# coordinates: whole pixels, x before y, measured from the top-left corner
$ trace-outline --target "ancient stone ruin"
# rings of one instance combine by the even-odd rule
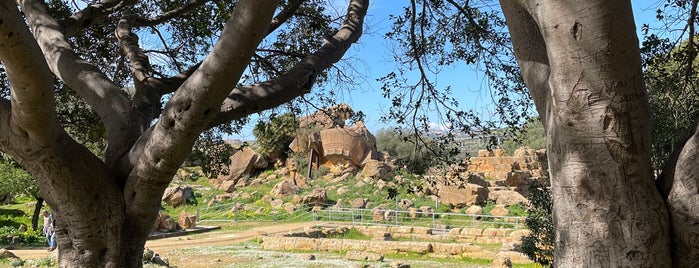
[[[481,211],[477,205],[489,201],[496,202],[496,207],[491,211],[491,215],[500,216],[508,215],[506,206],[517,204],[526,204],[529,187],[532,182],[546,178],[547,169],[545,150],[535,150],[525,147],[516,150],[512,156],[508,156],[505,150],[497,149],[492,151],[480,150],[477,157],[469,158],[467,170],[460,170],[458,166],[445,176],[433,178],[436,185],[433,190],[440,199],[440,202],[456,209],[468,207],[468,211],[476,212]]]
[[[308,187],[306,180],[310,179],[311,169],[327,168],[330,174],[323,178],[329,180],[346,177],[350,175],[358,174],[365,177],[380,178],[388,181],[393,175],[393,167],[391,163],[384,160],[383,154],[377,151],[375,138],[361,121],[357,122],[351,126],[345,125],[345,121],[352,117],[354,113],[346,103],[320,110],[311,115],[301,118],[298,132],[296,137],[288,147],[296,154],[306,156],[310,165],[304,170],[299,170],[298,163],[291,159],[277,161],[275,175],[285,179],[272,191],[272,195],[278,197],[295,194],[299,189]],[[230,193],[234,192],[236,187],[242,187],[249,183],[241,179],[245,174],[249,174],[255,170],[268,167],[268,160],[248,147],[243,147],[231,156],[231,164],[228,175],[223,175],[210,181],[218,188]]]

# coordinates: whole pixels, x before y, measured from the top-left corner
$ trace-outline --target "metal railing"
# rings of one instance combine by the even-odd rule
[[[316,221],[346,223],[354,225],[375,225],[398,226],[428,227],[435,231],[447,231],[454,228],[510,228],[517,229],[524,228],[525,217],[511,216],[500,216],[454,213],[412,211],[392,209],[368,209],[327,207],[321,210],[313,210],[309,207],[301,207],[290,213],[281,208],[277,209],[271,209],[267,206],[244,205],[244,208],[232,209],[242,205],[234,204],[219,204],[203,210],[197,210],[197,222],[233,221],[276,221],[287,222]]]

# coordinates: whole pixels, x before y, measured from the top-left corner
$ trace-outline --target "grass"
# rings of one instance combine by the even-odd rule
[[[355,228],[350,228],[347,232],[340,234],[333,234],[326,237],[326,238],[335,239],[344,239],[363,240],[371,240],[372,236],[367,235],[359,231]]]

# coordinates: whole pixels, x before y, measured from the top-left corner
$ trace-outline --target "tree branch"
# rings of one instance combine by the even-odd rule
[[[73,15],[69,18],[61,22],[66,36],[74,36],[84,29],[92,25],[101,21],[110,14],[134,5],[138,0],[105,0],[98,3],[91,4]]]
[[[274,18],[271,22],[268,34],[270,34],[287,21],[288,21],[299,8],[304,1],[305,0],[291,0]]]
[[[547,117],[546,119],[547,100],[550,90],[550,86],[548,82],[550,73],[550,67],[545,43],[537,24],[532,15],[527,12],[521,5],[512,1],[502,0],[500,2],[507,23],[514,49],[514,52],[520,68],[521,73],[534,101],[537,111],[544,126],[546,127]]]
[[[699,167],[696,163],[699,158],[699,121],[693,127],[689,129],[688,134],[672,154],[656,181],[656,185],[666,201],[671,214],[673,238],[675,245],[673,253],[673,261],[677,263],[678,267],[689,267],[696,266],[699,262],[696,258],[690,257],[699,254],[699,243],[692,238],[699,234],[699,228],[696,224],[699,220],[699,213],[695,208],[699,198]]]
[[[317,75],[341,59],[352,43],[356,42],[362,34],[363,19],[366,14],[369,2],[368,0],[351,0],[348,9],[347,16],[339,31],[316,52],[306,57],[286,73],[277,78],[259,84],[238,88],[234,88],[224,102],[220,112],[209,127],[210,128],[257,112],[275,107],[291,100],[310,91]]]
[[[130,101],[111,80],[95,66],[83,60],[74,52],[65,35],[61,32],[57,21],[48,15],[46,4],[37,0],[20,0],[22,9],[29,23],[32,27],[35,38],[44,53],[44,57],[51,71],[69,87],[77,92],[96,112],[105,126],[109,145],[105,152],[105,160],[111,168],[118,159],[126,153],[140,134],[140,129],[133,123],[141,120],[136,113],[132,112]]]
[[[152,212],[160,208],[160,196],[187,155],[204,127],[208,125],[228,93],[231,85],[238,81],[246,68],[255,49],[266,35],[272,17],[277,4],[277,0],[243,0],[238,2],[218,41],[209,55],[200,66],[179,88],[168,102],[159,121],[146,132],[132,150],[129,159],[134,167],[129,176],[124,188],[124,194],[126,205],[127,221],[124,226],[136,235],[129,236],[136,241],[124,241],[128,245],[143,245],[156,215]],[[125,254],[141,254],[143,247],[131,249]]]
[[[9,0],[2,0],[0,4],[0,45],[0,58],[7,72],[11,90],[12,126],[12,130],[16,134],[27,136],[34,142],[45,146],[50,144],[56,126],[57,120],[53,107],[53,77],[44,59],[41,51],[20,14],[16,2]]]
[[[150,121],[160,113],[160,95],[157,86],[162,84],[151,76],[151,67],[148,57],[140,48],[138,43],[139,37],[131,31],[131,18],[123,17],[118,23],[115,32],[115,34],[119,42],[121,49],[128,58],[130,63],[134,81],[135,91],[133,99],[133,104],[143,119],[141,122],[142,131],[149,127]]]
[[[180,7],[166,12],[160,15],[153,18],[146,18],[138,17],[134,19],[133,25],[134,27],[149,26],[153,26],[161,24],[173,18],[179,17],[188,12],[192,11],[197,8],[212,0],[193,0]]]

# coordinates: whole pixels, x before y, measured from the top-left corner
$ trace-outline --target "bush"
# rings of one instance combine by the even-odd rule
[[[528,215],[525,221],[525,226],[532,232],[522,239],[522,252],[527,255],[530,260],[545,266],[553,267],[553,260],[555,232],[552,220],[552,198],[549,190],[536,182],[529,187],[530,195],[529,194],[530,207],[528,210]]]

